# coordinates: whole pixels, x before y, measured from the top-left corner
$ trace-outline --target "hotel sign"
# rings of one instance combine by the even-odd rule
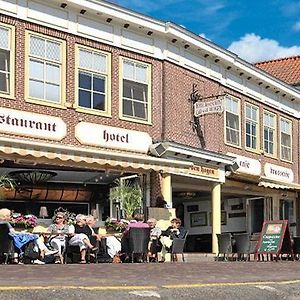
[[[130,130],[114,127],[91,123],[81,122],[76,125],[75,130],[75,137],[81,144],[114,149],[125,150],[144,153],[148,153],[149,147],[152,143],[152,139],[148,133]]]
[[[194,166],[190,167],[188,173],[191,175],[202,176],[212,178],[219,178],[219,169],[215,168],[208,167],[196,165],[192,165]]]
[[[36,138],[40,138],[59,141],[63,139],[67,134],[67,130],[66,123],[60,118],[52,116],[27,112],[5,108],[0,107],[0,133],[11,134],[32,137]]]
[[[291,169],[268,163],[266,163],[264,167],[265,176],[269,178],[269,179],[273,179],[279,181],[293,182],[294,178],[293,172]]]
[[[220,113],[222,113],[224,109],[223,100],[224,99],[216,99],[216,100],[205,102],[195,102],[194,105],[194,115],[195,117],[199,117],[207,114]]]

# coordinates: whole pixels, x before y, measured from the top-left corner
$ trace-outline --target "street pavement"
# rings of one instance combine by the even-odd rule
[[[27,299],[33,300],[38,299],[75,299],[198,299],[294,299],[300,299],[300,261],[258,262],[214,262],[174,263],[114,264],[96,264],[82,265],[78,264],[60,265],[0,265],[0,300],[16,299],[20,300]]]

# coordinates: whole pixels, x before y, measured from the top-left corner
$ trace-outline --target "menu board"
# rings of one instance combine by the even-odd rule
[[[284,247],[284,253],[289,253],[293,254],[291,239],[287,220],[279,220],[275,221],[266,221],[264,222],[257,248],[257,254],[269,254],[267,253],[278,255],[283,252],[282,251]]]

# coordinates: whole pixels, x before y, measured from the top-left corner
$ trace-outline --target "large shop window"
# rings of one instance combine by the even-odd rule
[[[292,122],[286,119],[282,118],[280,120],[280,135],[281,155],[281,159],[284,160],[288,161],[292,161]]]
[[[150,65],[126,59],[123,59],[123,66],[122,68],[123,72],[122,77],[123,81],[122,92],[122,117],[133,119],[139,121],[150,122],[150,98],[151,100],[150,91]]]
[[[264,152],[269,155],[271,156],[275,156],[276,150],[276,145],[275,141],[276,133],[276,118],[275,114],[265,111],[264,114],[263,118],[264,128]]]
[[[109,72],[110,58],[109,54],[105,53],[99,51],[81,47],[77,47],[77,51],[79,59],[78,60],[77,76],[78,96],[77,95],[78,103],[78,107],[89,110],[99,112],[108,112],[109,76]]]
[[[28,76],[29,88],[28,94],[29,98],[39,100],[46,101],[52,103],[59,104],[62,102],[63,94],[63,73],[63,62],[64,46],[62,41],[31,33],[29,34],[28,65]]]
[[[246,144],[246,148],[253,150],[257,150],[259,147],[259,143],[258,145],[259,139],[259,130],[258,132],[259,126],[258,122],[259,118],[259,111],[258,107],[248,104],[246,104],[246,118],[245,116],[246,122],[245,138]]]
[[[226,139],[226,143],[236,146],[240,146],[240,105],[239,100],[228,96],[226,96],[225,101],[226,116],[225,114],[226,121],[225,119],[226,125],[226,132],[225,137]]]
[[[12,27],[0,24],[0,95],[9,96],[13,96],[13,84],[14,76],[13,71],[14,67],[13,65],[14,55],[13,51],[15,50],[13,45],[14,41],[14,28]]]

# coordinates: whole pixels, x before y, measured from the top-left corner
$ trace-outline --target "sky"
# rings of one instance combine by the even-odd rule
[[[300,55],[300,0],[111,0],[121,6],[163,21],[169,21],[185,27],[189,31],[202,36],[216,44],[235,53],[244,59],[251,63],[285,57],[291,56]]]

